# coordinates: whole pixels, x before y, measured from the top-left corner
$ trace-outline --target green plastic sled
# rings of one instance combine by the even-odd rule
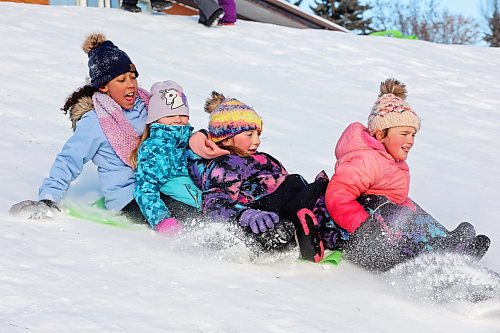
[[[335,266],[336,266],[341,262],[342,258],[342,252],[337,250],[335,250],[323,258],[320,262],[322,264],[331,264]]]
[[[100,198],[89,206],[73,203],[66,205],[65,206],[66,211],[69,216],[88,221],[111,226],[119,228],[128,229],[137,229],[139,226],[130,222],[129,220],[122,216],[113,214],[113,213],[105,209],[104,198]]]

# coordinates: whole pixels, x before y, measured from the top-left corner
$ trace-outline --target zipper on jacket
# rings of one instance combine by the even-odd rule
[[[191,185],[189,184],[184,184],[185,187],[190,196],[192,197],[196,205],[196,208],[199,209],[200,209],[200,204],[198,200],[197,196],[193,195],[191,189]]]

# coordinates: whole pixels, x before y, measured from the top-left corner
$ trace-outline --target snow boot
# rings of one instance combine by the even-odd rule
[[[297,212],[299,224],[296,228],[296,236],[302,259],[318,263],[324,258],[324,245],[320,237],[317,220],[313,213],[308,208],[303,208]]]
[[[472,240],[465,249],[464,253],[474,258],[479,261],[486,253],[488,251],[491,241],[488,236],[482,235],[478,235]]]
[[[273,228],[269,229],[262,233],[255,235],[255,239],[261,244],[265,251],[278,250],[285,248],[293,239],[295,229],[294,225],[291,221],[285,220],[280,220]]]
[[[151,6],[152,10],[157,12],[161,12],[168,9],[172,7],[173,5],[170,1],[162,0],[151,0]]]
[[[222,8],[218,8],[218,9],[214,11],[210,17],[204,21],[201,21],[201,17],[199,22],[207,27],[217,24],[218,21],[224,16],[224,12]]]
[[[137,4],[134,4],[123,2],[121,6],[121,9],[127,11],[134,13],[139,13],[142,11],[140,7],[137,6]]]
[[[476,235],[475,229],[473,225],[467,222],[461,222],[456,228],[448,233],[447,237],[449,237],[452,249],[456,251],[461,252],[472,242]]]
[[[459,253],[464,253],[466,248],[473,240],[476,235],[474,226],[467,222],[462,222],[453,230],[448,232],[445,237],[439,238],[432,246],[434,250],[440,251]]]

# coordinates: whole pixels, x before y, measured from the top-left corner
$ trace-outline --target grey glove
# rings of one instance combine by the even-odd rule
[[[60,208],[53,201],[49,200],[31,201],[33,200],[26,200],[13,205],[10,209],[8,213],[15,215],[25,218],[32,219],[41,219],[52,218],[56,213],[61,212]]]

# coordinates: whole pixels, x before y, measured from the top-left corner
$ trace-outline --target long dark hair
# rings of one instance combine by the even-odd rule
[[[98,88],[94,88],[89,85],[84,85],[76,90],[71,94],[70,94],[66,100],[64,106],[60,109],[65,113],[63,114],[68,114],[68,112],[71,118],[71,111],[72,107],[78,103],[81,98],[87,97],[92,98],[93,94],[98,91]]]

